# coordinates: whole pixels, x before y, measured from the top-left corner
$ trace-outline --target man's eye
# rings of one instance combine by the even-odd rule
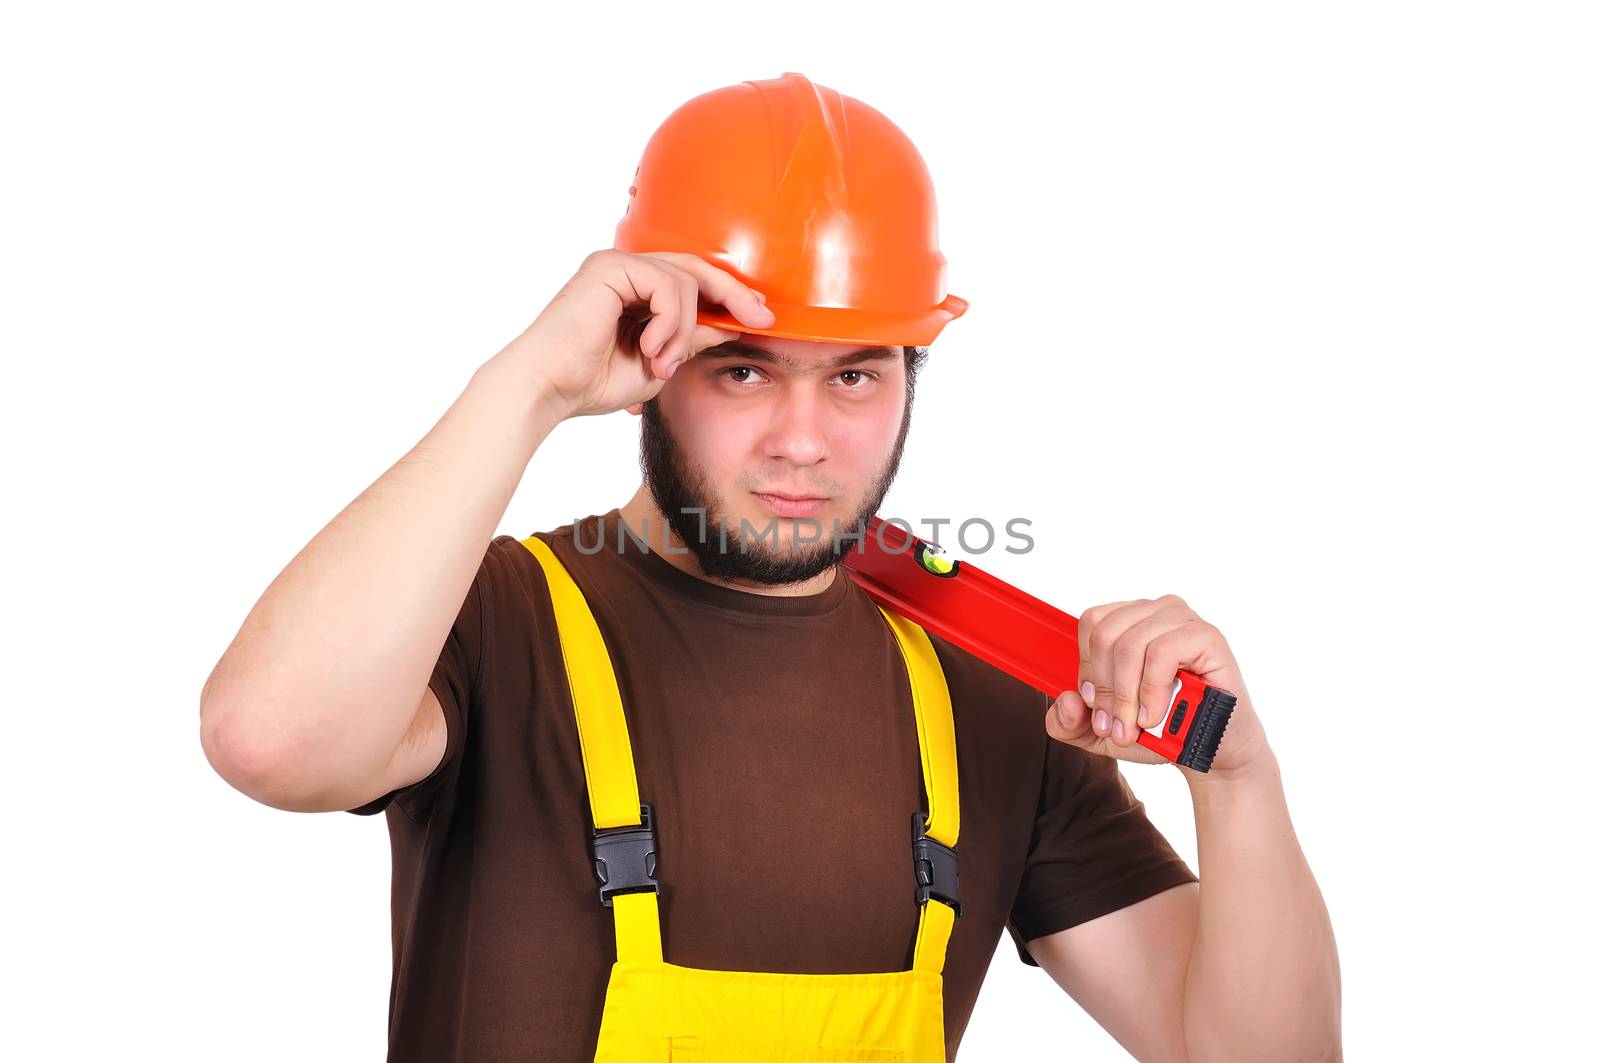
[[[858,370],[843,370],[837,375],[841,378],[851,378],[845,381],[845,390],[864,390],[867,384],[874,379],[873,374]],[[722,372],[737,383],[744,383],[751,378],[742,374],[755,374],[755,379],[760,377],[759,371],[752,366],[739,365],[726,368]]]

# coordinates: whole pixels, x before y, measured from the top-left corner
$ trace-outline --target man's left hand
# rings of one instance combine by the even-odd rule
[[[1115,602],[1091,607],[1080,615],[1078,635],[1080,691],[1063,691],[1047,710],[1044,727],[1052,738],[1104,755],[1139,763],[1164,763],[1166,759],[1136,743],[1141,729],[1159,725],[1167,709],[1177,671],[1186,669],[1209,684],[1235,694],[1237,700],[1209,774],[1181,769],[1194,780],[1242,775],[1267,754],[1267,742],[1231,650],[1219,630],[1199,617],[1179,596],[1167,595],[1160,598]]]

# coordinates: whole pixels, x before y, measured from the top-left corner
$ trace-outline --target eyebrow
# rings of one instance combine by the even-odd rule
[[[784,353],[771,351],[742,341],[735,340],[701,350],[696,358],[738,358],[778,365],[787,369],[794,370],[802,368],[799,362]],[[899,350],[885,346],[872,346],[862,348],[833,360],[822,368],[840,368],[871,361],[881,361],[899,358]]]

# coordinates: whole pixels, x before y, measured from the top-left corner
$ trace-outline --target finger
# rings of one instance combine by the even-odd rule
[[[775,318],[772,311],[766,307],[763,297],[730,273],[712,264],[700,256],[676,252],[651,252],[647,253],[668,260],[693,276],[707,301],[723,306],[741,322],[753,328],[766,328],[774,324]]]
[[[1112,718],[1111,738],[1119,745],[1126,746],[1137,740],[1139,728],[1147,726],[1150,708],[1141,708],[1141,700],[1148,698],[1145,689],[1148,647],[1154,639],[1188,621],[1187,611],[1175,608],[1163,598],[1149,604],[1153,610],[1131,623],[1117,639],[1112,648],[1112,696],[1110,710]]]
[[[700,295],[698,284],[694,277],[686,273],[684,291],[685,302],[684,323],[681,329],[681,354],[679,360],[669,367],[669,376],[673,373],[685,362],[693,358],[698,351],[694,344],[697,331],[701,327],[698,322],[699,299]]]
[[[703,349],[735,339],[739,336],[737,332],[699,324],[697,319],[700,294],[699,284],[693,275],[674,264],[663,262],[664,268],[675,275],[680,285],[680,317],[678,327],[673,336],[658,355],[660,370],[665,378],[670,378],[683,363],[691,359]]]
[[[652,349],[640,348],[649,360],[648,372],[652,376],[665,381],[676,356],[675,349],[682,344],[680,338],[685,326],[685,309],[684,287],[693,285],[693,280],[683,271],[660,259],[634,256],[635,261],[645,262],[660,275],[663,289],[660,293],[652,293],[651,310],[656,311],[657,306],[670,304],[671,314],[657,312],[651,323],[660,331],[652,334]]]
[[[661,263],[662,272],[666,272],[672,286],[672,330],[651,358],[651,371],[662,379],[667,379],[688,350],[688,336],[693,335],[694,319],[694,305],[693,301],[694,279],[680,269],[667,263]]]
[[[1110,736],[1112,720],[1110,713],[1112,680],[1110,663],[1112,646],[1126,625],[1118,620],[1118,614],[1125,608],[1142,604],[1144,600],[1106,603],[1084,610],[1079,620],[1078,635],[1079,661],[1079,692],[1091,711],[1091,724],[1095,732],[1102,736]]]
[[[671,338],[663,348],[660,356],[661,370],[665,377],[670,378],[682,362],[690,358],[693,333],[697,325],[698,301],[698,287],[694,276],[669,264],[667,268],[673,277],[677,292],[679,312],[678,323]]]
[[[585,268],[603,269],[600,278],[617,296],[623,308],[621,319],[629,323],[624,333],[647,358],[659,346],[661,325],[655,321],[666,302],[660,290],[665,281],[665,273],[659,263],[636,256],[599,252],[585,261]]]
[[[704,350],[739,338],[740,333],[707,325],[697,324],[694,330],[691,346],[691,356],[699,353]]]
[[[1139,693],[1141,727],[1146,729],[1159,728],[1167,718],[1168,711],[1179,689],[1176,673],[1182,667],[1176,645],[1170,637],[1197,621],[1188,620],[1156,637],[1147,647]]]
[[[1107,739],[1096,735],[1089,725],[1089,711],[1078,694],[1070,690],[1064,692],[1046,709],[1045,728],[1048,737],[1098,755],[1110,756],[1125,761],[1152,764],[1164,762],[1165,758],[1140,746],[1118,747]]]
[[[1150,692],[1147,696],[1162,699],[1163,706],[1172,699],[1178,670],[1186,669],[1198,675],[1206,675],[1215,671],[1230,656],[1225,641],[1217,627],[1192,614],[1188,619],[1166,631],[1151,642],[1146,655],[1146,685]]]
[[[1076,692],[1068,690],[1061,693],[1048,707],[1045,718],[1046,733],[1055,740],[1085,748],[1091,749],[1100,741],[1090,728],[1089,712],[1082,699]]]
[[[664,269],[657,266],[642,267],[630,262],[626,267],[630,282],[641,298],[647,300],[652,317],[641,334],[639,341],[640,353],[651,362],[650,370],[653,375],[660,376],[656,369],[661,351],[675,330],[682,311],[676,285]]]

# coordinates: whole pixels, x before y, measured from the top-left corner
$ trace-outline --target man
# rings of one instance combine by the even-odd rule
[[[593,253],[527,330],[484,365],[428,436],[308,543],[260,599],[202,691],[202,741],[211,763],[237,789],[275,808],[386,814],[394,857],[390,1060],[954,1058],[1001,930],[1141,1060],[1338,1059],[1338,969],[1328,917],[1290,826],[1271,751],[1226,641],[1177,597],[1098,605],[1081,616],[1083,690],[1049,698],[944,641],[895,626],[838,567],[839,532],[808,541],[810,527],[854,529],[877,510],[897,470],[925,346],[966,304],[944,293],[925,170],[904,136],[866,106],[793,75],[712,92],[676,110],[647,147],[615,248]],[[641,418],[642,485],[623,506],[523,539],[494,532],[531,457],[559,422],[625,409]],[[1157,760],[1134,741],[1180,667],[1239,695],[1228,732],[1209,774],[1184,773],[1194,795],[1204,888],[1145,817],[1115,762]],[[908,813],[934,834],[938,795],[959,806],[959,890],[938,870],[932,896],[914,888]],[[631,803],[620,829],[596,814],[604,747],[623,750]],[[592,715],[609,690],[618,702],[615,734],[601,742]],[[656,956],[623,963],[624,941],[647,925]],[[953,767],[936,785],[940,695]],[[869,997],[843,1034],[834,1024],[858,990]],[[585,622],[598,632],[588,659],[577,646]],[[873,1027],[881,1015],[911,1016],[898,1031]],[[893,994],[929,991],[927,1013]],[[750,1033],[702,1039],[719,1022]],[[942,950],[924,948],[934,917]]]

